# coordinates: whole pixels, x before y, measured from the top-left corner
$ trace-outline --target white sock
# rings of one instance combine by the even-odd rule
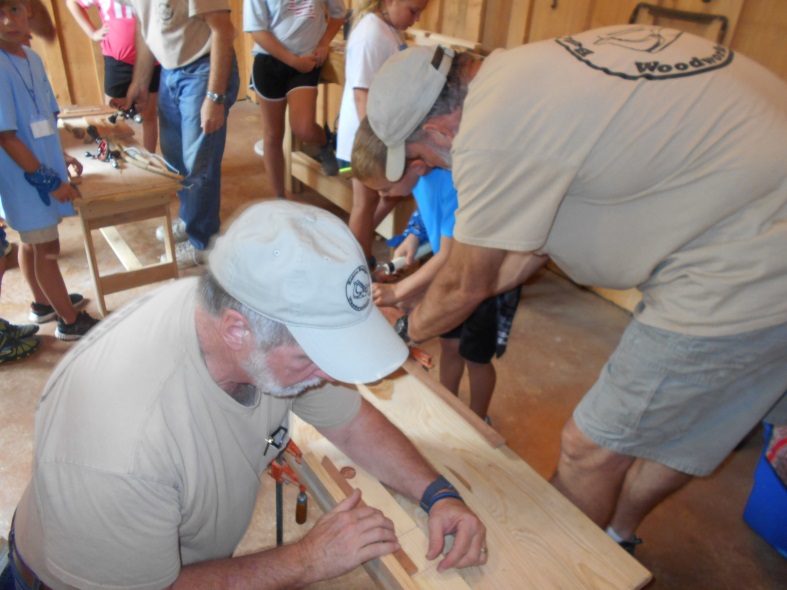
[[[616,543],[620,543],[624,541],[624,540],[610,525],[605,531]]]

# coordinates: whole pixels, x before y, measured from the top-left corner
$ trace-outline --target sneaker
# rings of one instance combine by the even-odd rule
[[[630,554],[634,556],[636,546],[643,543],[643,539],[636,536],[637,535],[633,535],[629,539],[619,542],[619,545]]]
[[[180,243],[178,243],[175,249],[175,253],[178,269],[182,270],[188,268],[202,264],[204,255],[204,251],[198,249],[188,241]],[[160,258],[160,262],[166,262],[166,256],[164,253]]]
[[[73,341],[78,340],[88,332],[93,327],[100,321],[90,316],[86,311],[80,311],[77,315],[76,320],[70,324],[65,323],[62,318],[58,317],[57,322],[57,328],[55,332],[55,337],[64,341]]]
[[[188,236],[186,233],[186,224],[182,219],[178,219],[172,222],[171,227],[174,240],[177,243],[183,242],[187,240]],[[156,237],[158,241],[163,242],[165,239],[163,226],[159,226],[156,230]]]
[[[32,302],[29,316],[29,320],[39,324],[47,323],[55,319],[57,315],[54,309],[51,305]],[[84,306],[87,302],[81,294],[75,293],[69,295],[71,303],[76,310]]]
[[[319,159],[321,163],[323,172],[328,176],[336,176],[339,171],[339,167],[334,150],[332,139],[332,135],[326,127],[326,135],[328,140],[324,146],[319,147]]]
[[[34,324],[20,325],[15,325],[0,317],[0,334],[4,334],[9,336],[13,339],[19,340],[33,335],[39,330],[39,326]]]
[[[32,336],[24,338],[18,339],[12,337],[6,333],[0,333],[0,364],[4,364],[23,359],[31,355],[38,349],[40,342],[37,336]]]

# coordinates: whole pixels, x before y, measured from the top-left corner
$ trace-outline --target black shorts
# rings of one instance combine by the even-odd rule
[[[105,55],[104,58],[104,91],[106,95],[112,98],[125,98],[133,76],[133,64],[126,63]],[[154,69],[150,84],[148,89],[150,93],[157,93],[159,88],[159,82],[161,69],[161,65],[156,65]]]
[[[317,67],[308,73],[301,73],[296,69],[289,66],[272,56],[265,54],[255,54],[250,83],[250,87],[265,99],[272,100],[283,100],[290,91],[300,87],[309,87],[316,88],[319,82],[321,68]]]
[[[468,318],[459,326],[441,336],[442,338],[455,339],[460,339],[459,348],[460,356],[466,360],[481,364],[489,363],[495,356],[497,344],[497,321],[498,309],[496,297],[490,297],[482,302]]]

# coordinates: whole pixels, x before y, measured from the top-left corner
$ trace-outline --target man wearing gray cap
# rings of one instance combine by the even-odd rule
[[[483,299],[523,282],[549,258],[577,283],[617,289],[638,287],[644,296],[612,357],[563,429],[561,456],[552,483],[628,550],[640,541],[634,531],[653,508],[695,476],[709,475],[760,420],[787,423],[787,164],[787,84],[761,66],[726,47],[687,33],[658,26],[623,25],[603,28],[495,52],[483,61],[435,48],[408,48],[388,60],[370,86],[366,120],[356,136],[352,163],[380,160],[389,183],[399,180],[407,158],[421,158],[429,165],[451,169],[458,196],[453,248],[426,294],[409,318],[408,336],[418,341],[443,333],[460,323]]]
[[[388,486],[421,503],[429,514],[430,542],[427,558],[434,559],[442,553],[445,535],[455,535],[454,545],[438,565],[440,570],[486,563],[485,527],[461,500],[458,492],[421,457],[409,441],[354,389],[335,382],[359,383],[380,379],[402,365],[408,350],[371,301],[369,271],[360,247],[343,221],[318,208],[286,202],[265,202],[247,208],[214,244],[205,276],[177,281],[144,296],[107,319],[72,351],[54,371],[43,394],[36,418],[36,442],[33,477],[19,504],[9,537],[13,572],[33,588],[38,581],[51,588],[293,588],[346,573],[363,562],[399,549],[392,522],[377,510],[359,505],[360,491],[326,513],[299,542],[238,558],[230,557],[250,522],[262,472],[286,444],[290,410],[318,428],[322,434]]]

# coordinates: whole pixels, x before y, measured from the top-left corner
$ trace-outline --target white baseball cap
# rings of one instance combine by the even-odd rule
[[[217,239],[208,257],[210,271],[229,294],[266,317],[285,324],[303,350],[320,369],[336,380],[351,383],[363,383],[377,380],[396,370],[408,357],[408,348],[372,301],[371,278],[362,249],[346,224],[336,216],[320,208],[284,201],[268,201],[249,206],[231,225],[225,234]]]
[[[375,76],[370,86],[367,104],[367,116],[372,130],[387,147],[386,176],[388,180],[394,182],[400,179],[405,170],[405,140],[414,132],[429,113],[444,87],[455,54],[453,50],[438,45],[429,47],[410,47],[391,56]]]

